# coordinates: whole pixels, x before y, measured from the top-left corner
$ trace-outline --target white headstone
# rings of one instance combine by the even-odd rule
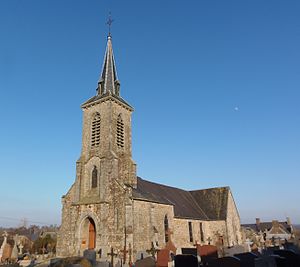
[[[4,231],[3,238],[4,236],[4,240],[1,246],[0,251],[0,263],[2,258],[4,248],[7,243],[7,239],[8,235],[6,231]]]

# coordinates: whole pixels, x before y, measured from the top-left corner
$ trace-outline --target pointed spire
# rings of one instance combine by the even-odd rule
[[[101,74],[99,78],[97,92],[98,95],[110,94],[114,95],[119,96],[120,84],[119,79],[118,81],[117,75],[113,52],[112,45],[112,39],[110,35],[109,34],[107,41],[107,45]]]

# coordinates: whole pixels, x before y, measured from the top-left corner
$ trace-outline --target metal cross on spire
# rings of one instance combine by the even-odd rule
[[[107,20],[106,24],[108,25],[109,31],[108,36],[111,36],[111,26],[114,20],[113,20],[111,16],[111,12],[109,12],[108,20]]]

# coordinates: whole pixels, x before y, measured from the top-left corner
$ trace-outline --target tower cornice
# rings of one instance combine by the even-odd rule
[[[95,96],[91,98],[81,105],[81,109],[85,109],[103,102],[109,101],[109,100],[114,102],[120,105],[128,110],[132,112],[134,111],[134,108],[130,105],[123,99],[114,95],[108,94],[104,94],[106,95],[96,96]]]

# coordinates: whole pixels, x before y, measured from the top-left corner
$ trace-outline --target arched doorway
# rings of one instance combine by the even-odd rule
[[[94,249],[96,244],[96,230],[94,221],[90,218],[89,219],[89,234],[88,245],[88,249]]]
[[[82,251],[86,249],[95,249],[96,247],[96,228],[94,220],[90,217],[86,217],[82,222],[81,227],[81,232],[80,230],[81,236],[80,235],[81,242],[81,246],[80,246]]]

